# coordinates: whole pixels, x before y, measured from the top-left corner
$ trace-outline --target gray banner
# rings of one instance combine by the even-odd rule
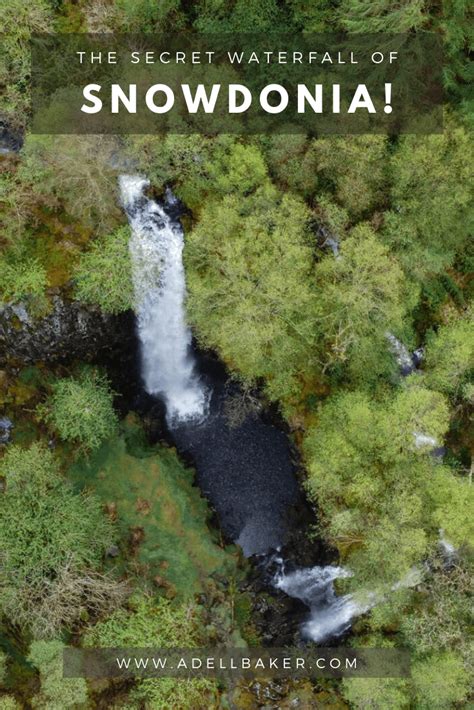
[[[391,649],[301,648],[208,649],[204,648],[186,649],[122,648],[83,649],[68,647],[64,650],[63,677],[108,678],[164,677],[191,678],[201,676],[217,678],[243,677],[251,679],[257,677],[327,678],[356,677],[405,677],[410,675],[410,657],[408,651],[401,649]]]
[[[427,33],[416,35],[291,35],[277,34],[228,36],[185,33],[179,35],[38,35],[32,39],[32,133],[70,133],[113,134],[200,133],[211,135],[221,133],[255,134],[264,133],[429,133],[442,131],[442,47],[438,36]]]

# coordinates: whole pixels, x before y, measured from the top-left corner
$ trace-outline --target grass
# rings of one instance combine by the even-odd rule
[[[238,553],[235,547],[224,549],[217,545],[215,536],[207,527],[208,508],[198,489],[193,486],[193,472],[180,462],[174,450],[160,446],[147,449],[139,427],[129,416],[123,434],[106,443],[88,459],[83,458],[71,467],[69,475],[77,486],[93,488],[116,517],[121,539],[127,539],[133,531],[139,529],[139,546],[129,548],[128,555],[138,562],[140,574],[151,580],[158,575],[174,587],[178,596],[185,598],[203,590],[205,581],[214,575],[225,576],[235,575]]]

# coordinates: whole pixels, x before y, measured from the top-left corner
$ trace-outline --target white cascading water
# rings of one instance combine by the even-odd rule
[[[385,336],[389,344],[390,349],[395,358],[398,365],[401,371],[402,375],[406,376],[414,371],[415,365],[413,357],[404,344],[390,332],[386,332]]]
[[[369,610],[374,602],[370,594],[365,602],[359,602],[351,595],[337,596],[334,589],[334,581],[339,578],[346,578],[351,576],[351,572],[341,567],[329,565],[298,569],[289,573],[285,573],[283,564],[274,581],[274,586],[280,589],[290,596],[299,599],[310,608],[310,618],[303,625],[301,629],[302,635],[317,643],[339,636],[349,629],[353,619]]]
[[[161,206],[144,194],[150,182],[141,176],[123,175],[119,180],[122,202],[132,229],[130,244],[138,333],[141,345],[142,373],[145,389],[149,394],[162,397],[166,406],[168,425],[175,425],[181,422],[202,420],[207,415],[208,393],[195,372],[195,362],[191,352],[192,336],[185,319],[184,303],[186,294],[185,277],[182,257],[184,242],[183,231],[178,220],[173,220]],[[171,203],[173,199],[170,192],[169,199]]]
[[[379,603],[383,601],[387,593],[366,592],[358,596],[350,594],[338,597],[334,591],[334,580],[353,576],[351,571],[341,567],[330,565],[299,569],[286,574],[284,563],[281,557],[274,560],[280,565],[273,581],[274,586],[280,589],[290,596],[299,599],[310,608],[310,618],[300,627],[303,636],[317,643],[337,637],[349,630],[354,619],[367,612]],[[392,592],[402,588],[410,588],[418,585],[421,581],[423,574],[419,568],[413,567],[402,579],[391,587]]]

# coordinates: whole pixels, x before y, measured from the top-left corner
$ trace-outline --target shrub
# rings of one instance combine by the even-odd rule
[[[49,410],[46,417],[64,441],[75,441],[87,450],[97,449],[103,441],[114,434],[117,424],[117,418],[113,408],[113,395],[105,378],[92,371],[85,371],[77,378],[67,378],[59,380],[54,386],[53,393],[49,401]]]
[[[86,703],[88,698],[86,681],[82,678],[63,678],[62,658],[63,646],[62,641],[36,641],[31,644],[28,660],[38,668],[40,674],[41,688],[39,693],[33,697],[31,705],[35,708],[76,708]]]
[[[36,302],[44,300],[45,292],[48,283],[46,271],[37,259],[29,259],[23,262],[11,263],[5,260],[0,261],[0,299],[12,303],[16,303],[26,298],[31,299]]]
[[[36,637],[49,637],[57,634],[63,624],[71,625],[78,620],[91,608],[94,612],[112,607],[117,601],[116,583],[96,572],[104,551],[111,541],[113,529],[102,513],[100,501],[92,495],[77,495],[60,474],[58,466],[51,452],[37,442],[28,449],[11,446],[0,464],[0,473],[5,479],[5,490],[0,496],[0,609],[21,627],[30,629]]]
[[[198,608],[192,604],[184,603],[179,606],[162,597],[156,598],[144,596],[138,596],[129,601],[130,609],[119,609],[106,620],[91,628],[85,639],[86,646],[119,647],[145,647],[149,646],[169,648],[176,647],[187,648],[197,646],[202,639],[201,620]],[[216,690],[215,682],[205,678],[185,679],[162,678],[140,681],[132,691],[129,697],[143,706],[157,710],[166,710],[171,707],[177,710],[183,710],[213,707],[212,699]]]
[[[82,255],[73,275],[76,283],[75,295],[78,300],[87,303],[99,305],[104,312],[116,314],[132,308],[133,304],[133,288],[131,272],[131,265],[128,246],[130,232],[128,227],[122,227],[93,244],[90,250]]]

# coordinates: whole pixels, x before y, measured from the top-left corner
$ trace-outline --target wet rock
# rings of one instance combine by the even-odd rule
[[[14,426],[10,419],[7,417],[0,417],[0,444],[5,444],[9,442],[11,437],[11,431]]]
[[[20,150],[23,143],[23,139],[21,135],[10,129],[5,122],[0,120],[0,155],[17,152]]]
[[[30,364],[41,361],[56,362],[66,361],[75,358],[88,361],[96,361],[101,354],[113,353],[115,349],[123,348],[123,343],[133,338],[132,315],[114,316],[102,313],[98,308],[86,306],[77,302],[69,302],[59,296],[53,296],[51,309],[44,317],[35,318],[26,304],[7,304],[0,307],[0,348],[5,363],[10,357],[24,364]]]
[[[250,687],[259,703],[266,703],[269,701],[278,701],[288,693],[288,684],[280,681],[270,680],[266,682],[255,681]]]

